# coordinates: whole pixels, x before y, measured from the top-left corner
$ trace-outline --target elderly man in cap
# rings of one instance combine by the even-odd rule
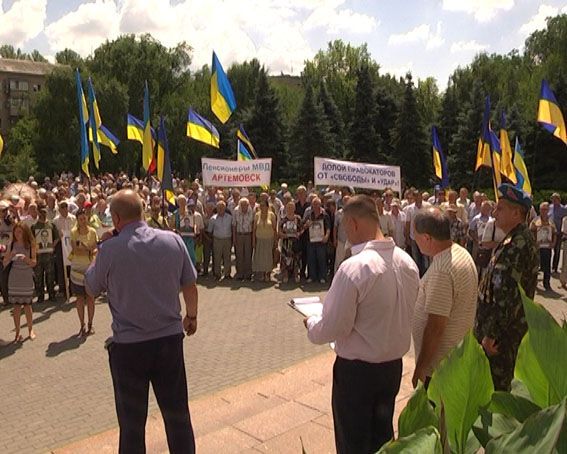
[[[505,231],[506,237],[496,248],[480,284],[478,305],[475,323],[475,334],[484,349],[489,359],[495,390],[510,391],[519,344],[527,330],[527,326],[518,284],[521,285],[528,297],[533,298],[535,293],[539,263],[538,251],[533,237],[526,223],[526,218],[532,206],[531,196],[509,184],[503,184],[498,187],[500,195],[494,214],[496,226]]]
[[[548,216],[553,222],[556,228],[556,232],[561,232],[563,218],[567,215],[567,205],[561,205],[561,198],[559,193],[553,193],[551,197],[551,203],[549,207],[549,212]],[[559,261],[561,249],[561,241],[557,241],[554,246],[553,253],[552,268],[554,272],[558,272]]]

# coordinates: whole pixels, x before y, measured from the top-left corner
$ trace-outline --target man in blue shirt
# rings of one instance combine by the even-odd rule
[[[195,445],[188,405],[187,384],[183,353],[184,330],[189,336],[196,332],[198,296],[196,285],[196,273],[181,238],[174,233],[150,228],[142,219],[143,209],[141,200],[133,190],[122,190],[113,197],[110,209],[115,230],[113,236],[102,243],[95,261],[86,272],[85,280],[88,293],[95,297],[106,291],[112,318],[113,339],[108,346],[110,366],[114,389],[117,415],[120,428],[119,453],[145,452],[145,425],[147,414],[149,384],[151,383],[164,419],[170,453],[195,453]],[[179,293],[181,289],[187,314],[182,319]]]

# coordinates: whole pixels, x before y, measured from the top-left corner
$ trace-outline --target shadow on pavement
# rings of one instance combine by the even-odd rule
[[[552,289],[550,290],[545,290],[538,287],[536,290],[536,294],[541,296],[545,298],[556,300],[561,300],[565,301],[565,294],[560,293]]]
[[[0,359],[2,359],[12,355],[18,350],[22,347],[23,343],[21,342],[6,341],[2,339],[0,339]]]
[[[59,341],[50,343],[46,351],[46,357],[55,357],[64,352],[70,350],[77,349],[86,341],[86,337],[78,337],[76,333],[66,339]]]

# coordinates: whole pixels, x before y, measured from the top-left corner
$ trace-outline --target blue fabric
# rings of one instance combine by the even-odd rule
[[[95,261],[86,272],[85,282],[88,293],[96,297],[105,290],[113,320],[112,325],[114,341],[124,343],[140,342],[183,332],[179,293],[181,288],[194,283],[196,279],[196,272],[182,239],[176,233],[151,228],[143,221],[127,224],[118,235],[101,244]]]

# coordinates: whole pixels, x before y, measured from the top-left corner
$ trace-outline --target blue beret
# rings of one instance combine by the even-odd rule
[[[498,188],[499,194],[499,198],[504,199],[508,201],[522,206],[529,210],[532,205],[532,200],[529,194],[522,190],[508,183],[502,183]]]

